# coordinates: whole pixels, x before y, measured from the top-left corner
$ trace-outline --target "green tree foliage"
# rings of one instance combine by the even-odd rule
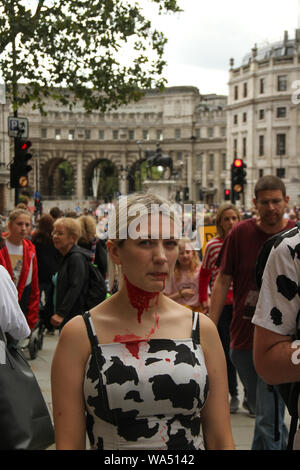
[[[42,110],[45,98],[51,97],[71,106],[80,99],[87,111],[97,109],[103,111],[139,99],[142,95],[142,90],[153,88],[163,88],[165,82],[162,76],[164,64],[163,54],[166,41],[163,33],[154,28],[144,12],[142,3],[150,4],[158,10],[158,14],[175,13],[181,11],[176,0],[140,0],[140,3],[129,0],[0,0],[0,71],[7,87],[7,92],[16,111],[23,104],[30,102]]]

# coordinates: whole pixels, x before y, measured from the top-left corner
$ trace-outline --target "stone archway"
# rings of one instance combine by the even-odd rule
[[[86,198],[92,198],[99,200],[104,200],[111,201],[119,194],[119,173],[117,168],[113,161],[103,158],[91,161],[85,170],[85,174],[84,191]]]
[[[63,158],[53,158],[42,165],[40,171],[40,191],[44,198],[52,198],[61,199],[72,198],[75,193],[75,171],[73,166],[70,162]]]

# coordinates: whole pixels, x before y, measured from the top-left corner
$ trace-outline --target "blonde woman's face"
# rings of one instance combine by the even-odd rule
[[[31,228],[31,221],[30,216],[25,215],[27,214],[23,214],[19,216],[14,220],[8,223],[9,236],[9,240],[16,243],[19,243],[28,236]]]
[[[222,215],[220,224],[224,231],[226,236],[227,234],[238,221],[239,223],[239,219],[237,213],[233,209],[229,209],[229,210],[224,211]]]
[[[74,237],[70,235],[66,227],[62,224],[57,224],[54,228],[52,234],[53,243],[56,249],[62,253],[63,255],[67,253],[72,246],[73,246],[75,242]]]
[[[187,246],[186,244],[182,245],[179,245],[179,249],[178,260],[179,265],[183,267],[187,267],[191,265],[193,258],[194,254],[192,248],[191,250],[191,246]]]

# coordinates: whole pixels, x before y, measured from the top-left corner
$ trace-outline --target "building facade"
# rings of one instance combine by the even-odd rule
[[[271,174],[282,177],[293,204],[300,204],[300,65],[300,30],[297,29],[294,39],[290,39],[285,31],[283,40],[260,48],[254,47],[251,53],[246,55],[241,66],[235,67],[231,58],[227,120],[228,132],[227,147],[228,163],[227,182],[230,183],[230,166],[235,157],[241,158],[247,165],[247,183],[245,195],[245,204],[250,208],[255,184],[258,178],[264,175]]]
[[[296,30],[295,37],[291,40],[285,32],[283,40],[264,47],[255,46],[237,68],[231,58],[229,76],[229,97],[215,94],[201,95],[196,87],[183,86],[166,88],[163,93],[155,90],[146,92],[141,100],[103,114],[99,112],[86,113],[80,103],[71,109],[48,100],[45,107],[46,115],[42,115],[28,105],[18,112],[29,121],[29,138],[32,142],[32,153],[29,194],[40,192],[45,207],[56,205],[73,208],[77,205],[84,207],[93,207],[99,200],[113,198],[117,195],[141,190],[147,173],[141,162],[147,150],[155,150],[158,142],[163,154],[172,157],[176,190],[182,200],[200,201],[209,204],[221,204],[224,200],[224,190],[231,188],[230,169],[234,158],[239,156],[247,165],[247,186],[239,203],[251,208],[255,183],[259,177],[268,174],[282,176],[293,204],[300,204],[300,30]],[[0,103],[0,213],[14,206],[14,191],[9,189],[9,162],[13,156],[13,141],[8,138],[7,121],[10,106]]]
[[[174,165],[176,185],[182,199],[218,203],[222,202],[223,195],[219,188],[225,186],[226,132],[226,119],[224,108],[227,102],[227,97],[214,95],[201,96],[197,87],[167,87],[164,92],[148,91],[140,101],[103,114],[96,111],[88,114],[81,106],[77,105],[71,110],[50,101],[45,106],[46,115],[42,115],[28,105],[19,111],[19,115],[28,119],[33,158],[30,162],[34,169],[29,173],[31,197],[37,190],[41,195],[45,206],[54,205],[73,207],[78,204],[87,207],[92,206],[99,200],[141,189],[142,185],[137,185],[137,178],[145,178],[145,174],[141,175],[140,162],[147,149],[154,150],[159,142],[163,154],[171,157]],[[70,187],[65,183],[68,176],[73,182]],[[111,184],[105,193],[105,185],[110,179]]]

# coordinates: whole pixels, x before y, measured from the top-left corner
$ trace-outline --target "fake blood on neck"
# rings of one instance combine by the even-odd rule
[[[154,293],[145,291],[135,286],[129,282],[126,276],[124,277],[126,284],[129,300],[132,306],[138,310],[138,322],[141,323],[141,317],[144,310],[148,310],[150,301],[156,297],[156,304],[157,306],[159,292],[154,292]],[[133,356],[139,359],[139,347],[141,342],[146,341],[153,335],[158,325],[159,316],[155,312],[155,324],[148,334],[143,338],[134,334],[116,335],[114,338],[114,342],[124,343],[126,347]]]
[[[156,297],[156,306],[158,301],[159,292],[151,292],[145,291],[137,287],[130,283],[125,275],[124,278],[126,284],[128,296],[130,302],[132,306],[138,310],[137,314],[138,316],[138,322],[141,323],[141,316],[144,310],[148,311],[150,301]]]

